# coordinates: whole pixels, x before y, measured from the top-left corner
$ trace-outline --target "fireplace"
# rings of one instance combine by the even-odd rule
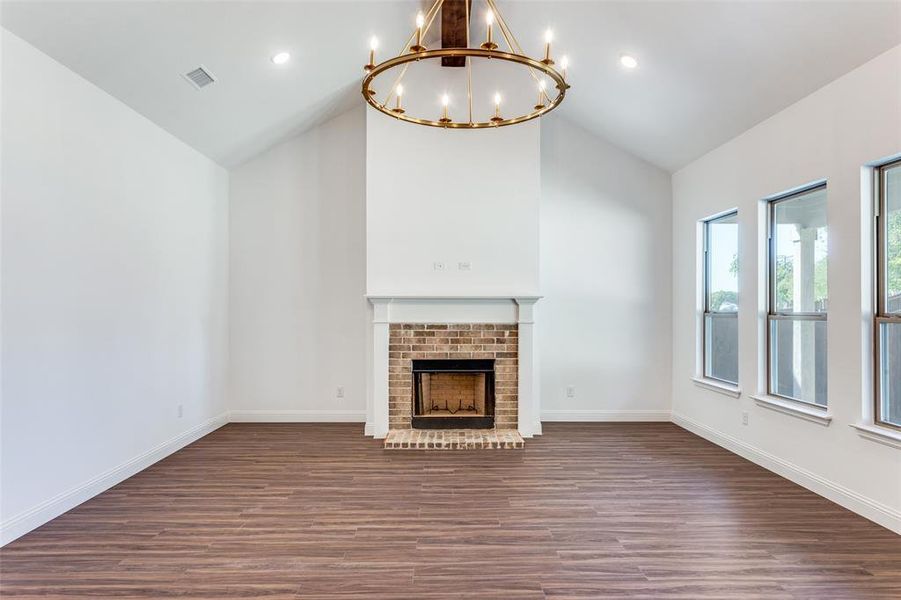
[[[517,429],[519,409],[518,403],[519,331],[517,323],[430,323],[406,322],[389,324],[387,377],[388,381],[388,419],[389,431],[407,430],[432,435],[444,429],[491,431]]]
[[[413,388],[412,425],[413,429],[490,429],[494,427],[495,387],[495,359],[434,359],[430,360],[412,360]]]

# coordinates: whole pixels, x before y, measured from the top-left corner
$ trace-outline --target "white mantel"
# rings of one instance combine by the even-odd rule
[[[535,306],[541,295],[517,295],[453,296],[368,295],[367,299],[373,305],[371,368],[367,397],[366,434],[378,438],[386,438],[388,431],[388,407],[389,395],[388,374],[389,326],[393,323],[517,323],[519,327],[518,388],[518,429],[523,438],[541,434],[538,365],[535,331]]]

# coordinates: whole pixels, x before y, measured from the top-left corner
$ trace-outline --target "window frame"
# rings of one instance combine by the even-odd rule
[[[888,170],[901,167],[901,158],[878,166],[874,170],[875,183],[874,214],[873,224],[874,228],[874,285],[873,356],[873,376],[874,380],[873,399],[873,416],[875,425],[901,432],[901,426],[882,420],[882,366],[881,327],[883,323],[901,324],[901,314],[887,312],[887,293],[886,234],[887,222],[885,218],[887,213],[886,174]]]
[[[702,292],[703,296],[701,322],[701,376],[705,379],[735,387],[739,386],[739,381],[734,382],[713,376],[708,372],[707,363],[708,353],[707,342],[708,336],[707,317],[716,318],[725,317],[738,319],[738,311],[711,311],[709,302],[710,296],[710,255],[709,251],[710,237],[710,225],[720,220],[732,217],[736,217],[736,225],[738,225],[738,209],[734,208],[707,218],[702,221]],[[736,355],[738,352],[738,345],[736,345]],[[740,295],[738,308],[740,309]]]
[[[799,321],[828,321],[828,311],[810,312],[776,310],[776,253],[775,212],[777,204],[820,190],[827,190],[827,203],[828,201],[827,181],[819,181],[770,198],[766,200],[766,216],[767,251],[766,282],[767,287],[766,302],[767,306],[765,327],[766,349],[766,392],[768,396],[795,403],[818,410],[828,412],[828,395],[826,406],[777,393],[773,388],[773,323],[778,320]]]

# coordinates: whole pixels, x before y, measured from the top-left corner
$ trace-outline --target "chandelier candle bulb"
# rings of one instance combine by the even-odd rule
[[[368,64],[363,67],[367,71],[371,71],[375,66],[375,52],[378,47],[378,40],[374,35],[370,41],[370,49],[369,60]]]
[[[568,56],[564,55],[561,59],[560,64],[562,72],[563,78],[566,79],[567,75],[567,70],[569,62]]]
[[[396,99],[396,108],[392,109],[394,113],[398,114],[402,114],[405,112],[402,106],[402,97],[404,90],[403,86],[400,84],[398,84],[395,89]]]
[[[448,115],[449,96],[446,94],[444,94],[441,100],[443,108],[443,115],[441,119],[439,119],[439,123],[446,124],[452,122]]]
[[[411,52],[422,52],[426,50],[425,46],[422,45],[422,37],[425,18],[421,10],[416,17],[416,44],[410,47]]]
[[[486,15],[486,40],[480,47],[487,50],[494,50],[498,48],[497,44],[493,42],[492,35],[492,27],[494,20],[494,14],[490,10]]]
[[[549,66],[554,64],[554,62],[551,58],[551,43],[553,40],[553,32],[551,29],[547,29],[545,33],[545,57],[542,63]]]
[[[495,109],[495,113],[494,117],[492,117],[490,121],[495,124],[497,124],[503,121],[503,118],[500,116],[499,109],[501,101],[501,97],[499,93],[495,93],[494,97]]]
[[[538,88],[538,100],[534,108],[536,110],[540,110],[545,107],[544,100],[546,96],[545,89],[546,91],[546,81],[542,79],[539,81]]]

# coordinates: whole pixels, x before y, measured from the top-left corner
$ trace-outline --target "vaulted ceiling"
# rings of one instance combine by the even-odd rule
[[[776,2],[539,2],[498,0],[499,7],[528,53],[540,53],[542,32],[550,25],[555,31],[558,49],[571,57],[570,79],[573,86],[558,113],[646,160],[672,172],[857,66],[901,42],[901,3],[896,1]],[[414,1],[244,2],[55,2],[6,0],[2,5],[2,25],[224,166],[234,166],[270,146],[362,101],[357,90],[370,36],[377,33],[387,51],[401,48],[414,14],[426,4]],[[219,79],[216,84],[197,92],[180,75],[202,64]],[[623,71],[618,61],[621,52],[638,57],[639,68]],[[269,57],[285,49],[293,55],[288,65],[274,66]]]

